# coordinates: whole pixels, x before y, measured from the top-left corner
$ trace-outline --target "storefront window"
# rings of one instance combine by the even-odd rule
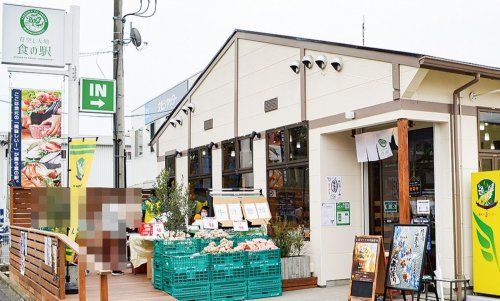
[[[211,199],[209,192],[212,187],[212,156],[211,151],[207,146],[203,146],[189,151],[189,187],[190,195],[196,203],[196,214],[200,211],[202,206],[209,206],[211,215],[213,211]]]
[[[268,200],[273,218],[283,218],[304,226],[306,237],[309,237],[309,228],[310,224],[309,211],[309,177],[308,154],[308,129],[307,124],[290,126],[267,132],[268,158]]]
[[[253,140],[247,137],[237,138],[226,141],[222,143],[222,159],[223,173],[222,184],[223,188],[231,188],[235,189],[240,188],[253,188],[254,185],[253,180]]]
[[[236,169],[236,149],[234,140],[228,140],[230,141],[223,142],[222,145],[223,166],[223,170],[232,170]]]
[[[201,152],[201,163],[202,161],[201,167],[202,165],[201,171],[202,169],[202,174],[211,174],[212,172],[212,159],[211,150],[207,149],[202,149]]]
[[[289,158],[291,160],[299,160],[307,158],[308,147],[307,142],[307,137],[308,129],[302,126],[301,127],[297,127],[289,129],[289,147],[290,151]]]
[[[189,175],[191,176],[200,174],[199,173],[199,168],[200,164],[199,155],[199,151],[197,150],[192,150],[190,151],[189,152]]]
[[[267,133],[268,155],[268,163],[282,163],[284,160],[285,147],[284,146],[284,130],[278,130],[272,131]]]
[[[202,206],[208,206],[212,209],[212,205],[211,198],[209,193],[212,186],[212,181],[211,177],[207,177],[209,178],[191,179],[189,181],[189,189],[191,198],[195,201],[196,205],[195,211],[196,213],[200,212]]]
[[[175,181],[175,162],[176,158],[175,155],[170,155],[165,157],[165,168],[168,173],[169,177],[169,184],[172,185]]]
[[[480,143],[480,147],[482,151],[488,151],[493,152],[500,151],[500,112],[490,111],[479,111],[479,129]]]

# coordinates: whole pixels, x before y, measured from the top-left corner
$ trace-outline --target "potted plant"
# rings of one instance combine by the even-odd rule
[[[304,227],[296,224],[285,219],[278,218],[271,223],[272,239],[277,247],[279,247],[281,251],[282,273],[282,280],[303,278],[307,278],[311,277],[310,264],[310,257],[302,254],[305,245],[304,236]]]

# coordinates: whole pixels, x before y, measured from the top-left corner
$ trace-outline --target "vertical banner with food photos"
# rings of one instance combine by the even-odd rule
[[[62,91],[54,91],[30,89],[11,89],[12,98],[11,125],[12,138],[11,147],[11,180],[16,187],[60,187],[62,168],[61,156],[62,100]]]

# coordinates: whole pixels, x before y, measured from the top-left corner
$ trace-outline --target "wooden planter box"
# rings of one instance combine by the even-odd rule
[[[307,277],[309,278],[304,278],[292,279],[282,280],[282,287],[283,291],[289,291],[305,289],[313,288],[317,287],[317,277]]]
[[[311,275],[310,264],[310,260],[309,256],[295,256],[293,257],[287,257],[281,258],[282,280],[292,279],[309,278]]]

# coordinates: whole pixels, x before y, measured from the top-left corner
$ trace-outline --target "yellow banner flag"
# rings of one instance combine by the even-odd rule
[[[86,139],[72,139],[69,145],[69,162],[70,166],[69,183],[71,194],[71,211],[70,230],[69,237],[75,241],[78,225],[78,210],[79,198],[86,198],[86,189],[94,154],[96,147],[96,140]]]
[[[493,171],[489,172],[482,172],[472,173],[471,181],[472,199],[472,225],[473,257],[473,283],[474,291],[478,293],[500,296],[500,206],[498,203],[499,195],[496,194],[496,188],[500,186],[500,171]]]

